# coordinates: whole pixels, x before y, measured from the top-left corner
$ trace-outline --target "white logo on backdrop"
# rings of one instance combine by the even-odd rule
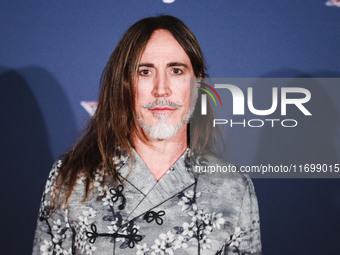
[[[325,2],[326,6],[340,7],[340,0],[327,0],[326,4]]]
[[[80,103],[83,108],[87,111],[90,116],[93,116],[97,108],[97,102],[93,101],[81,101]]]

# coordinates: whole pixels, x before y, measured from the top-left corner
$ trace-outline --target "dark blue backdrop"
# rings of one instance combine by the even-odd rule
[[[2,175],[0,183],[1,195],[0,241],[1,254],[30,254],[40,199],[44,184],[53,161],[74,142],[89,116],[80,105],[81,100],[96,100],[101,72],[109,56],[125,30],[137,20],[150,15],[169,14],[179,17],[193,30],[200,42],[207,61],[210,77],[340,77],[340,8],[325,6],[326,0],[314,0],[276,1],[268,0],[248,1],[244,0],[222,1],[177,0],[170,5],[158,0],[136,0],[126,1],[103,0],[97,1],[81,0],[1,0],[0,5],[0,37],[1,131],[1,153],[0,162]],[[340,230],[340,180],[254,179],[258,196],[262,223],[263,253],[269,255],[306,254],[338,254]],[[255,163],[269,157],[275,147],[278,156],[292,149],[296,158],[300,155],[306,160],[323,155],[330,155],[329,161],[339,162],[340,149],[339,142],[340,134],[338,116],[340,111],[339,88],[318,88],[318,102],[312,107],[320,112],[319,116],[327,115],[324,126],[329,128],[311,128],[312,132],[299,131],[291,142],[281,147],[293,138],[267,129],[240,134],[231,130],[229,136],[229,159],[233,162]],[[294,141],[299,150],[294,149]]]

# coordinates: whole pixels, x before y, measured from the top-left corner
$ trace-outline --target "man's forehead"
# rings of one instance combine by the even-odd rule
[[[152,63],[156,61],[165,61],[168,66],[171,63],[182,63],[188,65],[188,62],[190,62],[189,56],[187,55],[185,51],[182,47],[169,31],[164,29],[155,30],[149,40],[142,54],[140,63]]]

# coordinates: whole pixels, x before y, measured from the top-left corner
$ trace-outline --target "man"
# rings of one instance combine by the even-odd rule
[[[142,19],[130,27],[116,47],[103,73],[101,90],[96,113],[89,123],[84,135],[67,155],[57,161],[50,174],[43,196],[35,238],[33,254],[238,254],[261,254],[261,247],[257,201],[251,180],[245,175],[228,173],[221,179],[192,171],[194,165],[206,166],[228,164],[208,152],[209,143],[213,138],[208,122],[197,125],[194,119],[188,124],[191,115],[196,113],[197,90],[191,80],[206,77],[203,56],[196,38],[183,22],[170,15]]]

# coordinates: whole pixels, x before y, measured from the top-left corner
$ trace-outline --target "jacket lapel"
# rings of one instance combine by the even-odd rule
[[[127,220],[131,220],[158,206],[194,184],[195,179],[190,171],[190,169],[185,163],[187,152],[184,153],[158,182],[157,182],[151,172],[137,153],[133,149],[133,168],[131,173],[127,176],[131,166],[130,160],[128,160],[124,167],[120,170],[121,176],[126,177],[127,175],[125,189],[126,202],[125,215]]]

